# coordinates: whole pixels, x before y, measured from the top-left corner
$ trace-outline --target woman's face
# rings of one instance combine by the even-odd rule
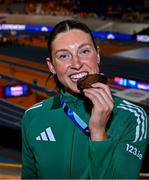
[[[52,60],[48,61],[48,65],[51,72],[57,75],[57,76],[59,80],[65,87],[65,88],[70,90],[76,93],[80,92],[77,87],[77,80],[88,74],[100,73],[99,72],[98,64],[100,60],[98,56],[97,51],[96,51],[90,36],[86,33],[80,30],[75,29],[69,31],[58,34],[52,43]]]

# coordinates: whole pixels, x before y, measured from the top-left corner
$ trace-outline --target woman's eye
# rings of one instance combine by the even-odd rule
[[[66,55],[60,55],[59,59],[60,58],[61,59],[62,58],[66,58],[68,56]]]
[[[69,57],[69,55],[67,54],[62,54],[58,56],[58,59],[63,60],[70,58]]]
[[[90,50],[88,49],[84,49],[80,51],[80,55],[86,55],[90,54]]]

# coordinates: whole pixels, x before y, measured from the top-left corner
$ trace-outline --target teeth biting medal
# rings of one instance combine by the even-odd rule
[[[106,84],[107,82],[107,78],[104,74],[100,73],[102,74],[89,74],[81,78],[77,81],[77,87],[81,92],[83,89],[90,88],[93,83],[100,82]]]

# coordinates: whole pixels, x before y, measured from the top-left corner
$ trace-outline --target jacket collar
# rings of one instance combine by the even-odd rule
[[[69,104],[70,103],[77,103],[80,98],[80,95],[74,95],[68,92],[61,91],[58,95],[54,96],[53,103],[51,107],[51,109],[56,109],[61,108],[61,104],[60,99],[61,97],[65,102],[65,103]]]
[[[53,99],[53,103],[51,107],[51,111],[52,110],[56,109],[61,108],[60,98],[60,94],[56,95],[55,95]]]

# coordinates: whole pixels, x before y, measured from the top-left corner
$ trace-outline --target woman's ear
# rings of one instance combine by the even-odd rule
[[[56,72],[51,59],[48,57],[46,58],[47,64],[49,69],[52,74],[56,74]]]

